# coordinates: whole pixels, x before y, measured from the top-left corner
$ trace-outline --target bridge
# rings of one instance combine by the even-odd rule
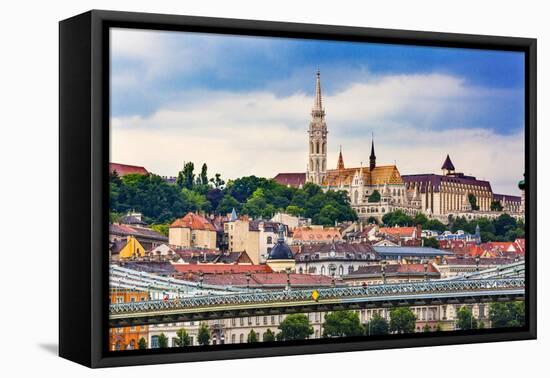
[[[287,290],[226,293],[211,295],[184,296],[163,300],[152,300],[141,302],[110,304],[109,321],[111,327],[158,324],[215,319],[280,314],[335,311],[348,309],[381,308],[407,306],[416,306],[503,301],[524,300],[525,290],[525,277],[514,277],[515,271],[511,268],[507,273],[513,277],[493,278],[482,277],[488,272],[477,272],[477,277],[462,277],[452,280],[438,280],[407,283],[383,284],[378,285],[322,288],[315,290]]]

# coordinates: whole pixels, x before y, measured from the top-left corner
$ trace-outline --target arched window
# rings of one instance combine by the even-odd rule
[[[321,269],[321,275],[325,275],[326,271],[325,266],[322,266]]]
[[[303,274],[303,269],[301,266],[299,269],[299,273],[302,274]]]
[[[239,342],[242,343],[244,342],[244,334],[241,333],[239,337]]]
[[[339,275],[342,276],[344,275],[344,268],[341,264],[339,267]]]
[[[351,265],[349,266],[348,267],[348,274],[351,274],[354,270],[353,266]]]
[[[326,152],[326,143],[325,141],[322,145],[322,153],[325,154]]]
[[[232,334],[231,339],[231,343],[234,344],[236,340],[236,335],[234,334]]]
[[[269,236],[267,238],[267,244],[272,244],[272,238],[273,237]]]
[[[310,142],[310,153],[313,154],[314,152],[314,146],[313,142]]]
[[[321,145],[320,141],[317,141],[316,149],[316,153],[319,154],[321,149]]]
[[[354,203],[357,204],[358,202],[358,198],[359,194],[358,191],[355,191],[354,196]]]

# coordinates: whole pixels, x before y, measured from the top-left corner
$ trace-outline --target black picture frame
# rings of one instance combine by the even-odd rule
[[[473,343],[532,339],[536,338],[536,120],[536,39],[336,26],[153,14],[93,10],[62,21],[59,25],[59,156],[59,219],[59,356],[90,367],[102,367],[274,356]],[[108,353],[108,294],[108,256],[106,252],[108,237],[109,87],[109,47],[108,30],[112,27],[299,38],[371,42],[497,50],[521,51],[525,53],[525,124],[526,240],[528,253],[526,257],[526,327],[519,329],[493,329],[472,333],[455,331],[442,334],[418,334],[385,338],[320,340],[289,343],[263,343],[259,346],[239,345],[212,346],[186,352],[170,349]]]

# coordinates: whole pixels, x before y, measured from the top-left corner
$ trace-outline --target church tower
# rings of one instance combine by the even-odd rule
[[[372,136],[371,145],[371,151],[369,159],[369,167],[371,171],[376,167],[376,159],[374,147],[374,139]]]
[[[325,121],[325,112],[322,106],[321,88],[320,79],[320,72],[318,69],[316,76],[316,90],[314,104],[311,113],[312,118],[308,129],[309,139],[309,156],[307,170],[306,181],[314,183],[321,186],[326,177],[327,143],[327,127]]]

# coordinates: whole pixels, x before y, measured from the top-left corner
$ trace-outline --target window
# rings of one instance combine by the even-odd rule
[[[242,343],[244,342],[244,334],[241,333],[239,337],[239,342]]]
[[[233,334],[231,336],[231,343],[234,344],[236,340],[236,336],[237,335]]]
[[[267,238],[267,244],[272,244],[272,238],[273,237],[269,236]]]
[[[157,335],[155,335],[151,337],[151,348],[159,348],[159,336]]]

